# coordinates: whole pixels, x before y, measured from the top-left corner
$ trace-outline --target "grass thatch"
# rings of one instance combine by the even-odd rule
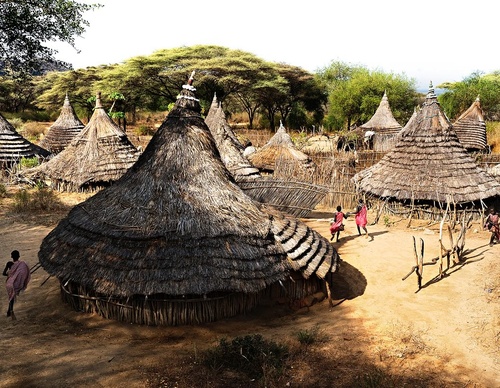
[[[479,97],[477,97],[470,107],[453,123],[453,128],[455,131],[459,140],[468,151],[478,152],[476,151],[484,152],[488,151],[487,137],[486,132],[486,125],[480,103]]]
[[[40,141],[40,145],[54,154],[61,152],[81,131],[84,127],[84,125],[77,116],[70,102],[67,93],[59,116],[57,119],[49,128],[43,139]]]
[[[21,158],[31,158],[35,157],[40,158],[44,158],[50,155],[49,151],[32,143],[19,134],[11,124],[0,114],[0,166],[2,169],[9,168],[13,165],[20,162]]]
[[[388,152],[377,164],[356,174],[353,178],[359,190],[381,198],[390,198],[402,201],[433,201],[441,203],[469,203],[500,195],[500,186],[494,178],[481,169],[477,165],[459,141],[449,121],[443,113],[432,88],[412,125],[407,125],[398,137],[398,141],[392,151]]]
[[[160,295],[173,300],[209,298],[213,295],[254,294],[277,282],[285,280],[294,267],[300,268],[306,277],[316,273],[320,278],[337,267],[338,254],[324,238],[299,222],[289,222],[285,217],[273,212],[249,198],[236,184],[220,159],[214,140],[200,113],[201,109],[192,86],[186,84],[175,105],[136,163],[121,179],[74,208],[43,241],[39,253],[40,262],[49,273],[58,277],[63,285],[69,282],[84,290],[84,295],[99,294],[110,298],[143,299]],[[190,309],[175,309],[171,312],[155,311],[159,314],[194,314]],[[240,311],[239,307],[235,305],[214,314],[219,316]]]
[[[35,168],[25,171],[24,175],[32,179],[50,180],[53,188],[63,191],[90,191],[106,186],[120,178],[136,161],[140,153],[131,143],[123,130],[114,123],[108,115],[101,104],[100,96],[98,94],[94,112],[89,122],[77,137],[62,151],[50,160]]]

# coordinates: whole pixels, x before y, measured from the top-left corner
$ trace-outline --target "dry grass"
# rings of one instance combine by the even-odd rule
[[[500,122],[487,122],[487,137],[488,143],[491,147],[492,153],[495,154],[500,154]]]
[[[47,123],[30,121],[23,124],[19,130],[20,134],[21,134],[27,139],[32,142],[38,142],[47,129]]]

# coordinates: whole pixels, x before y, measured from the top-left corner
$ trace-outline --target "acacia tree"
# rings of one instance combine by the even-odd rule
[[[438,86],[441,88],[447,89],[447,91],[439,96],[438,99],[449,118],[455,119],[467,109],[479,95],[485,119],[489,120],[498,119],[500,116],[500,72],[485,75],[481,72],[474,72],[460,82],[450,83],[446,83]]]
[[[65,42],[74,47],[75,43],[75,37],[82,35],[88,23],[83,17],[84,12],[100,6],[96,4],[92,5],[82,4],[72,0],[5,0],[0,3],[0,69],[5,75],[21,77],[40,72],[45,64],[57,62],[54,58],[57,51],[44,45],[50,41],[58,41]]]

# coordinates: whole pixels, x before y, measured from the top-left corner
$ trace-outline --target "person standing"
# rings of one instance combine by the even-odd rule
[[[367,224],[367,208],[365,204],[362,199],[358,199],[358,205],[355,212],[355,219],[357,227],[358,233],[361,237],[361,229],[363,229],[365,233],[365,237],[368,238],[369,236],[366,226]]]
[[[494,245],[495,241],[500,242],[500,235],[499,216],[496,211],[492,208],[489,213],[485,221],[485,225],[484,226],[486,230],[486,228],[491,232],[491,236],[489,245],[492,246]]]
[[[19,251],[15,250],[11,252],[12,261],[7,263],[3,273],[3,275],[7,276],[6,287],[9,300],[9,304],[7,314],[8,318],[11,315],[13,320],[15,320],[14,307],[15,298],[19,295],[21,291],[25,290],[31,278],[30,270],[26,262],[19,260],[20,256]]]
[[[337,210],[332,220],[331,221],[330,231],[332,236],[330,240],[331,242],[334,238],[336,233],[336,242],[340,241],[339,240],[340,231],[344,230],[344,226],[343,222],[344,218],[347,218],[347,215],[342,212],[342,209],[340,205],[335,209]]]

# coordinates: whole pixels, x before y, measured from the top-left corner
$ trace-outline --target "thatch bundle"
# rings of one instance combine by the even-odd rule
[[[17,163],[23,158],[34,158],[32,157],[44,158],[49,156],[50,152],[43,148],[32,143],[19,134],[13,126],[0,114],[0,168],[4,169],[8,168]]]
[[[220,159],[214,140],[200,113],[201,108],[194,94],[195,89],[188,83],[183,88],[174,106],[134,166],[114,184],[75,207],[43,241],[39,253],[39,261],[49,273],[59,278],[66,298],[76,307],[95,312],[107,317],[139,323],[156,324],[189,324],[211,321],[247,311],[257,303],[259,294],[278,282],[285,284],[291,269],[301,269],[304,280],[313,274],[323,277],[336,269],[338,254],[325,239],[300,222],[273,212],[246,196],[236,184]]]
[[[488,151],[488,148],[486,132],[486,125],[480,103],[479,97],[477,97],[470,107],[452,124],[459,140],[468,151],[477,152],[483,152]]]
[[[63,106],[57,119],[49,128],[43,139],[41,140],[40,145],[54,154],[61,152],[81,131],[84,127],[84,125],[77,116],[70,102],[67,94],[66,94]]]
[[[495,196],[500,195],[500,186],[494,178],[478,167],[474,160],[470,157],[459,141],[450,122],[442,111],[432,86],[421,109],[414,120],[400,135],[392,151],[388,152],[378,163],[356,174],[353,179],[358,189],[364,192],[383,198],[395,199],[401,201],[435,201],[439,203],[468,203]]]
[[[205,122],[210,130],[214,139],[221,158],[225,166],[236,180],[243,179],[251,179],[260,177],[260,173],[258,169],[253,166],[243,154],[244,149],[226,120],[226,116],[221,106],[218,102],[215,95],[210,110],[205,120]]]
[[[271,139],[260,149],[248,156],[251,163],[261,171],[269,172],[273,172],[275,169],[277,161],[296,165],[300,166],[303,170],[308,170],[313,171],[315,166],[314,163],[308,155],[297,149],[290,136],[286,131],[285,127],[280,122],[280,127]]]
[[[136,161],[140,153],[129,140],[125,132],[112,121],[101,104],[100,96],[98,93],[94,112],[89,122],[77,137],[62,151],[49,161],[37,167],[23,172],[27,177],[50,180],[53,187],[63,191],[90,191],[107,186],[122,176]]]

